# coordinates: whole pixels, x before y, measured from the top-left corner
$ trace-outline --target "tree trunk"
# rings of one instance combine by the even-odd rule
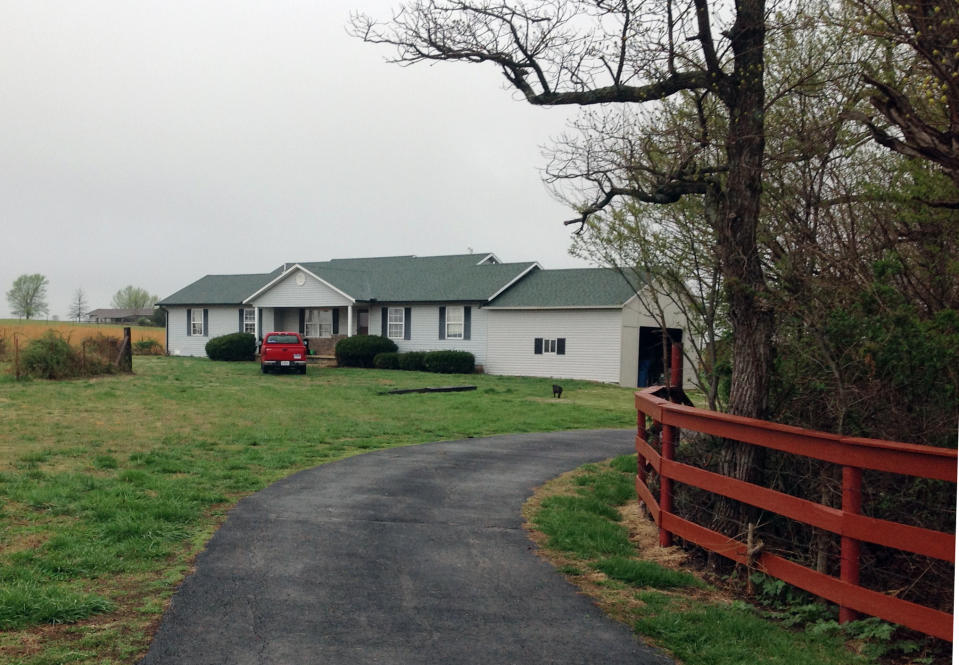
[[[762,419],[767,413],[772,353],[773,316],[766,300],[767,288],[761,264],[757,241],[762,185],[764,142],[764,0],[741,0],[738,4],[737,20],[730,34],[735,58],[734,81],[723,96],[729,112],[730,124],[726,144],[728,175],[723,194],[724,211],[717,234],[719,259],[724,275],[734,340],[731,386],[728,410],[732,414]],[[762,477],[763,448],[729,441],[719,458],[719,473],[754,483]],[[712,528],[731,536],[745,532],[750,512],[745,506],[722,498],[716,505]]]

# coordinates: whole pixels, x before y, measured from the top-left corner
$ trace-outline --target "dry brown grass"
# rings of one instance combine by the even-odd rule
[[[59,322],[15,320],[0,320],[0,340],[4,340],[8,353],[12,350],[15,336],[21,348],[28,342],[41,336],[49,330],[54,330],[74,345],[78,345],[83,339],[100,335],[115,337],[122,337],[124,325],[105,325]],[[165,328],[153,327],[131,326],[132,343],[151,338],[165,348]]]
[[[593,600],[603,611],[616,620],[631,625],[635,618],[633,609],[644,604],[637,597],[636,590],[624,585],[610,585],[608,577],[603,573],[589,568],[585,561],[577,556],[551,549],[547,545],[547,537],[533,525],[531,520],[545,498],[558,495],[576,495],[575,478],[584,472],[578,469],[561,475],[536,488],[523,507],[524,526],[536,547],[535,553],[561,571],[568,581]],[[622,519],[620,523],[628,529],[630,541],[635,545],[638,558],[654,562],[667,568],[688,572],[701,577],[701,573],[689,560],[687,553],[678,547],[663,548],[659,546],[659,529],[648,516],[644,515],[636,500],[618,508]],[[735,598],[719,588],[686,588],[659,592],[674,598],[726,603]],[[607,461],[596,465],[602,470],[610,469]]]

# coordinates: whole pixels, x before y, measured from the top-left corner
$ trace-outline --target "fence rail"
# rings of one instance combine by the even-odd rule
[[[862,470],[874,470],[956,483],[958,451],[911,444],[838,436],[675,404],[655,395],[663,389],[652,387],[636,393],[637,425],[636,448],[639,463],[636,481],[637,494],[660,529],[660,544],[669,545],[674,535],[840,605],[840,621],[849,621],[859,612],[897,623],[936,637],[953,641],[953,615],[945,612],[862,587],[859,583],[859,544],[866,542],[955,563],[956,535],[861,515]],[[743,542],[687,520],[672,512],[673,483],[684,483],[841,536],[840,577],[833,577],[766,551],[754,552]],[[831,463],[842,467],[842,508],[835,508],[676,461],[673,453],[681,428]],[[646,425],[647,416],[662,427],[659,451],[652,447]],[[659,498],[655,497],[645,478],[649,470],[659,475]]]

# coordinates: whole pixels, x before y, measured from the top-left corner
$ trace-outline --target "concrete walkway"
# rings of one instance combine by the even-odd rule
[[[492,664],[600,663],[662,665],[673,661],[639,643],[628,627],[612,622],[538,556],[521,525],[520,507],[536,486],[581,464],[632,452],[632,431],[606,430],[515,435],[428,444],[374,452],[303,471],[241,501],[198,559],[196,570],[177,592],[143,664],[235,665],[362,664]]]

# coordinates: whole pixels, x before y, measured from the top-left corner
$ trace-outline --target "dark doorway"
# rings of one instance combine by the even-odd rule
[[[669,368],[670,348],[673,342],[682,343],[682,329],[666,329],[667,336],[666,345],[664,349],[663,329],[656,327],[640,327],[639,342],[639,360],[637,382],[637,387],[645,387],[653,385],[664,385]]]
[[[369,309],[358,309],[357,334],[360,335],[369,335]]]

